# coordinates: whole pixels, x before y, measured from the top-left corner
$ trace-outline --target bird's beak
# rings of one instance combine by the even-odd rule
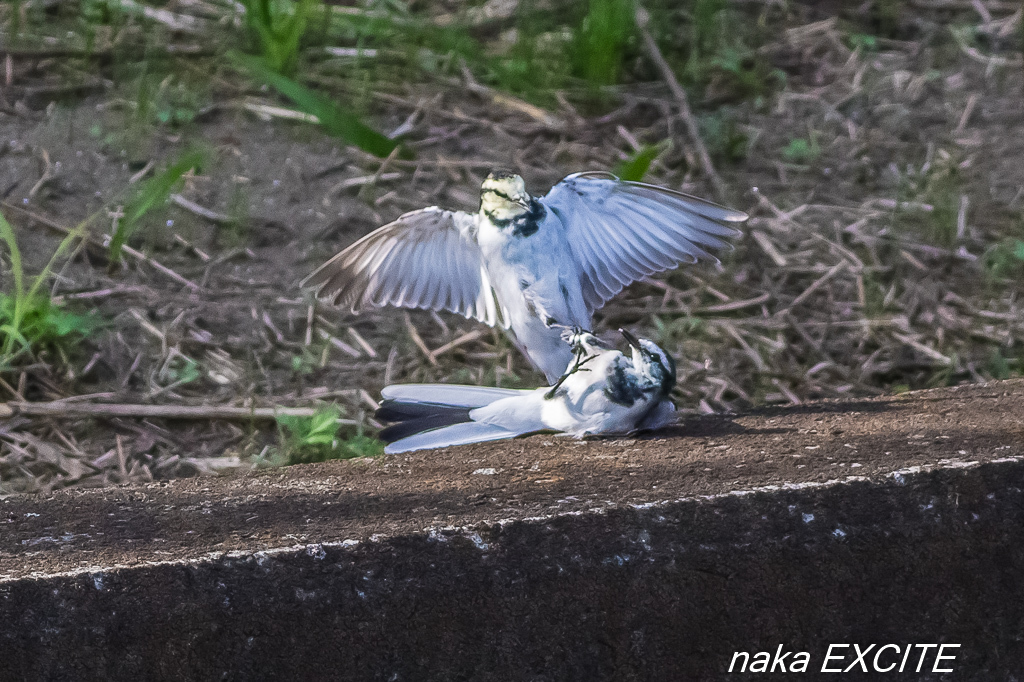
[[[515,203],[525,209],[529,210],[531,206],[530,205],[530,197],[516,197]]]
[[[619,331],[631,347],[637,350],[641,350],[640,344],[637,338],[632,334],[624,329],[620,328]]]

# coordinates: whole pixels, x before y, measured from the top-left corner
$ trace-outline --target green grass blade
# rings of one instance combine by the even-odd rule
[[[119,223],[109,245],[109,255],[112,262],[120,262],[123,247],[129,237],[137,230],[139,222],[155,205],[165,202],[177,184],[187,172],[204,164],[206,156],[202,151],[195,150],[187,153],[164,171],[143,184],[125,207],[125,215]]]
[[[295,2],[277,3],[276,8],[270,0],[241,0],[245,8],[245,24],[255,35],[266,64],[276,72],[287,75],[294,71],[298,60],[299,48],[307,27],[307,18],[314,7],[319,4],[319,0],[299,0]]]
[[[197,150],[187,153],[164,171],[142,185],[134,198],[125,209],[126,218],[130,223],[141,219],[154,205],[166,201],[178,181],[189,171],[202,166],[205,161],[205,154]]]
[[[41,286],[43,285],[53,270],[58,260],[68,251],[72,244],[77,239],[84,239],[86,234],[86,224],[88,223],[83,222],[70,231],[59,244],[51,256],[44,268],[36,275],[30,288],[24,295],[25,301],[31,301],[35,299]]]
[[[0,237],[6,244],[10,252],[14,285],[13,295],[9,300],[13,305],[9,304],[4,306],[8,324],[2,347],[2,352],[5,362],[9,361],[14,351],[14,345],[17,340],[25,341],[20,332],[21,320],[24,314],[25,295],[24,288],[24,273],[20,250],[12,226],[0,212]]]
[[[628,159],[617,165],[612,171],[616,175],[622,180],[638,182],[642,181],[646,175],[652,162],[661,154],[663,147],[657,146],[645,146]]]
[[[27,350],[31,345],[29,341],[14,324],[6,324],[4,325],[0,325],[0,333],[4,333],[5,339],[11,339],[15,341],[21,346],[22,350]],[[6,351],[4,352],[5,360],[11,354]]]
[[[24,292],[24,274],[20,250],[12,227],[1,212],[0,214],[0,237],[6,244],[10,252],[10,256],[12,265],[12,276],[14,280],[14,295],[16,299],[22,297]]]
[[[582,76],[593,85],[612,85],[618,81],[625,47],[635,29],[633,0],[589,0],[588,13],[577,33],[575,55],[577,64]]]
[[[98,326],[96,319],[67,312],[52,302],[48,295],[39,295],[39,290],[48,278],[58,260],[65,255],[75,240],[84,237],[88,219],[74,229],[62,240],[41,272],[34,277],[31,287],[26,292],[21,255],[13,229],[9,222],[0,213],[0,239],[6,243],[11,252],[12,270],[14,281],[14,292],[0,294],[0,372],[13,367],[16,359],[26,354],[32,354],[45,347],[58,344],[74,335],[86,336]]]
[[[317,117],[321,126],[327,133],[378,157],[385,158],[399,145],[398,141],[390,139],[366,125],[355,115],[340,108],[337,104],[293,80],[273,71],[263,60],[238,53],[229,53],[230,58],[241,66],[255,78],[271,86],[283,96],[290,100],[303,112]]]

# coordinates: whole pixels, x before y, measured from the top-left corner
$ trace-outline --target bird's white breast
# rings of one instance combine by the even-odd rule
[[[562,233],[550,217],[540,221],[537,232],[527,236],[515,235],[513,227],[499,228],[482,215],[478,219],[479,227],[477,237],[489,279],[494,288],[506,322],[511,329],[519,346],[546,375],[551,382],[562,373],[572,356],[567,344],[561,338],[562,326],[590,328],[590,318],[586,310],[573,257]]]

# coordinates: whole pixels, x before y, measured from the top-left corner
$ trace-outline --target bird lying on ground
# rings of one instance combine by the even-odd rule
[[[513,340],[534,365],[554,383],[572,358],[572,351],[560,336],[563,327],[592,328],[592,313],[632,281],[702,258],[718,261],[704,249],[726,247],[724,239],[739,234],[726,224],[745,221],[748,215],[673,190],[635,182],[621,181],[607,172],[586,172],[567,176],[542,198],[531,198],[520,175],[495,170],[482,183],[480,210],[474,214],[431,207],[405,214],[352,244],[307,277],[302,284],[314,287],[321,298],[358,310],[388,305],[453,312],[510,330]]]
[[[589,435],[630,433],[637,430],[658,428],[673,422],[675,407],[668,397],[676,382],[676,363],[666,352],[650,341],[619,330],[631,347],[631,357],[606,345],[591,333],[578,330],[568,334],[567,345],[575,357],[553,386],[529,390],[520,390],[457,385],[425,384],[390,385],[382,390],[384,399],[376,414],[378,420],[396,423],[384,429],[379,437],[387,443],[385,453],[395,453],[504,439],[541,431],[554,431],[580,438]]]

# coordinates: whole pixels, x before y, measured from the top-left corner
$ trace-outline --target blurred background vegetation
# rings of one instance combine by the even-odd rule
[[[719,266],[687,267],[629,288],[597,316],[598,332],[628,324],[681,358],[678,404],[691,413],[727,412],[761,405],[913,389],[1023,375],[1024,187],[1024,21],[1020,4],[995,0],[872,0],[859,4],[742,0],[351,0],[25,0],[0,4],[0,188],[6,249],[0,308],[0,391],[15,402],[95,395],[95,400],[142,404],[321,405],[315,416],[265,424],[16,420],[1,436],[0,491],[45,489],[375,454],[373,396],[390,381],[445,381],[530,386],[541,382],[501,335],[454,316],[392,310],[356,317],[315,304],[295,283],[332,253],[399,213],[428,205],[475,210],[479,182],[492,165],[515,168],[538,195],[570,171],[605,169],[723,201],[752,213],[744,235]]]

